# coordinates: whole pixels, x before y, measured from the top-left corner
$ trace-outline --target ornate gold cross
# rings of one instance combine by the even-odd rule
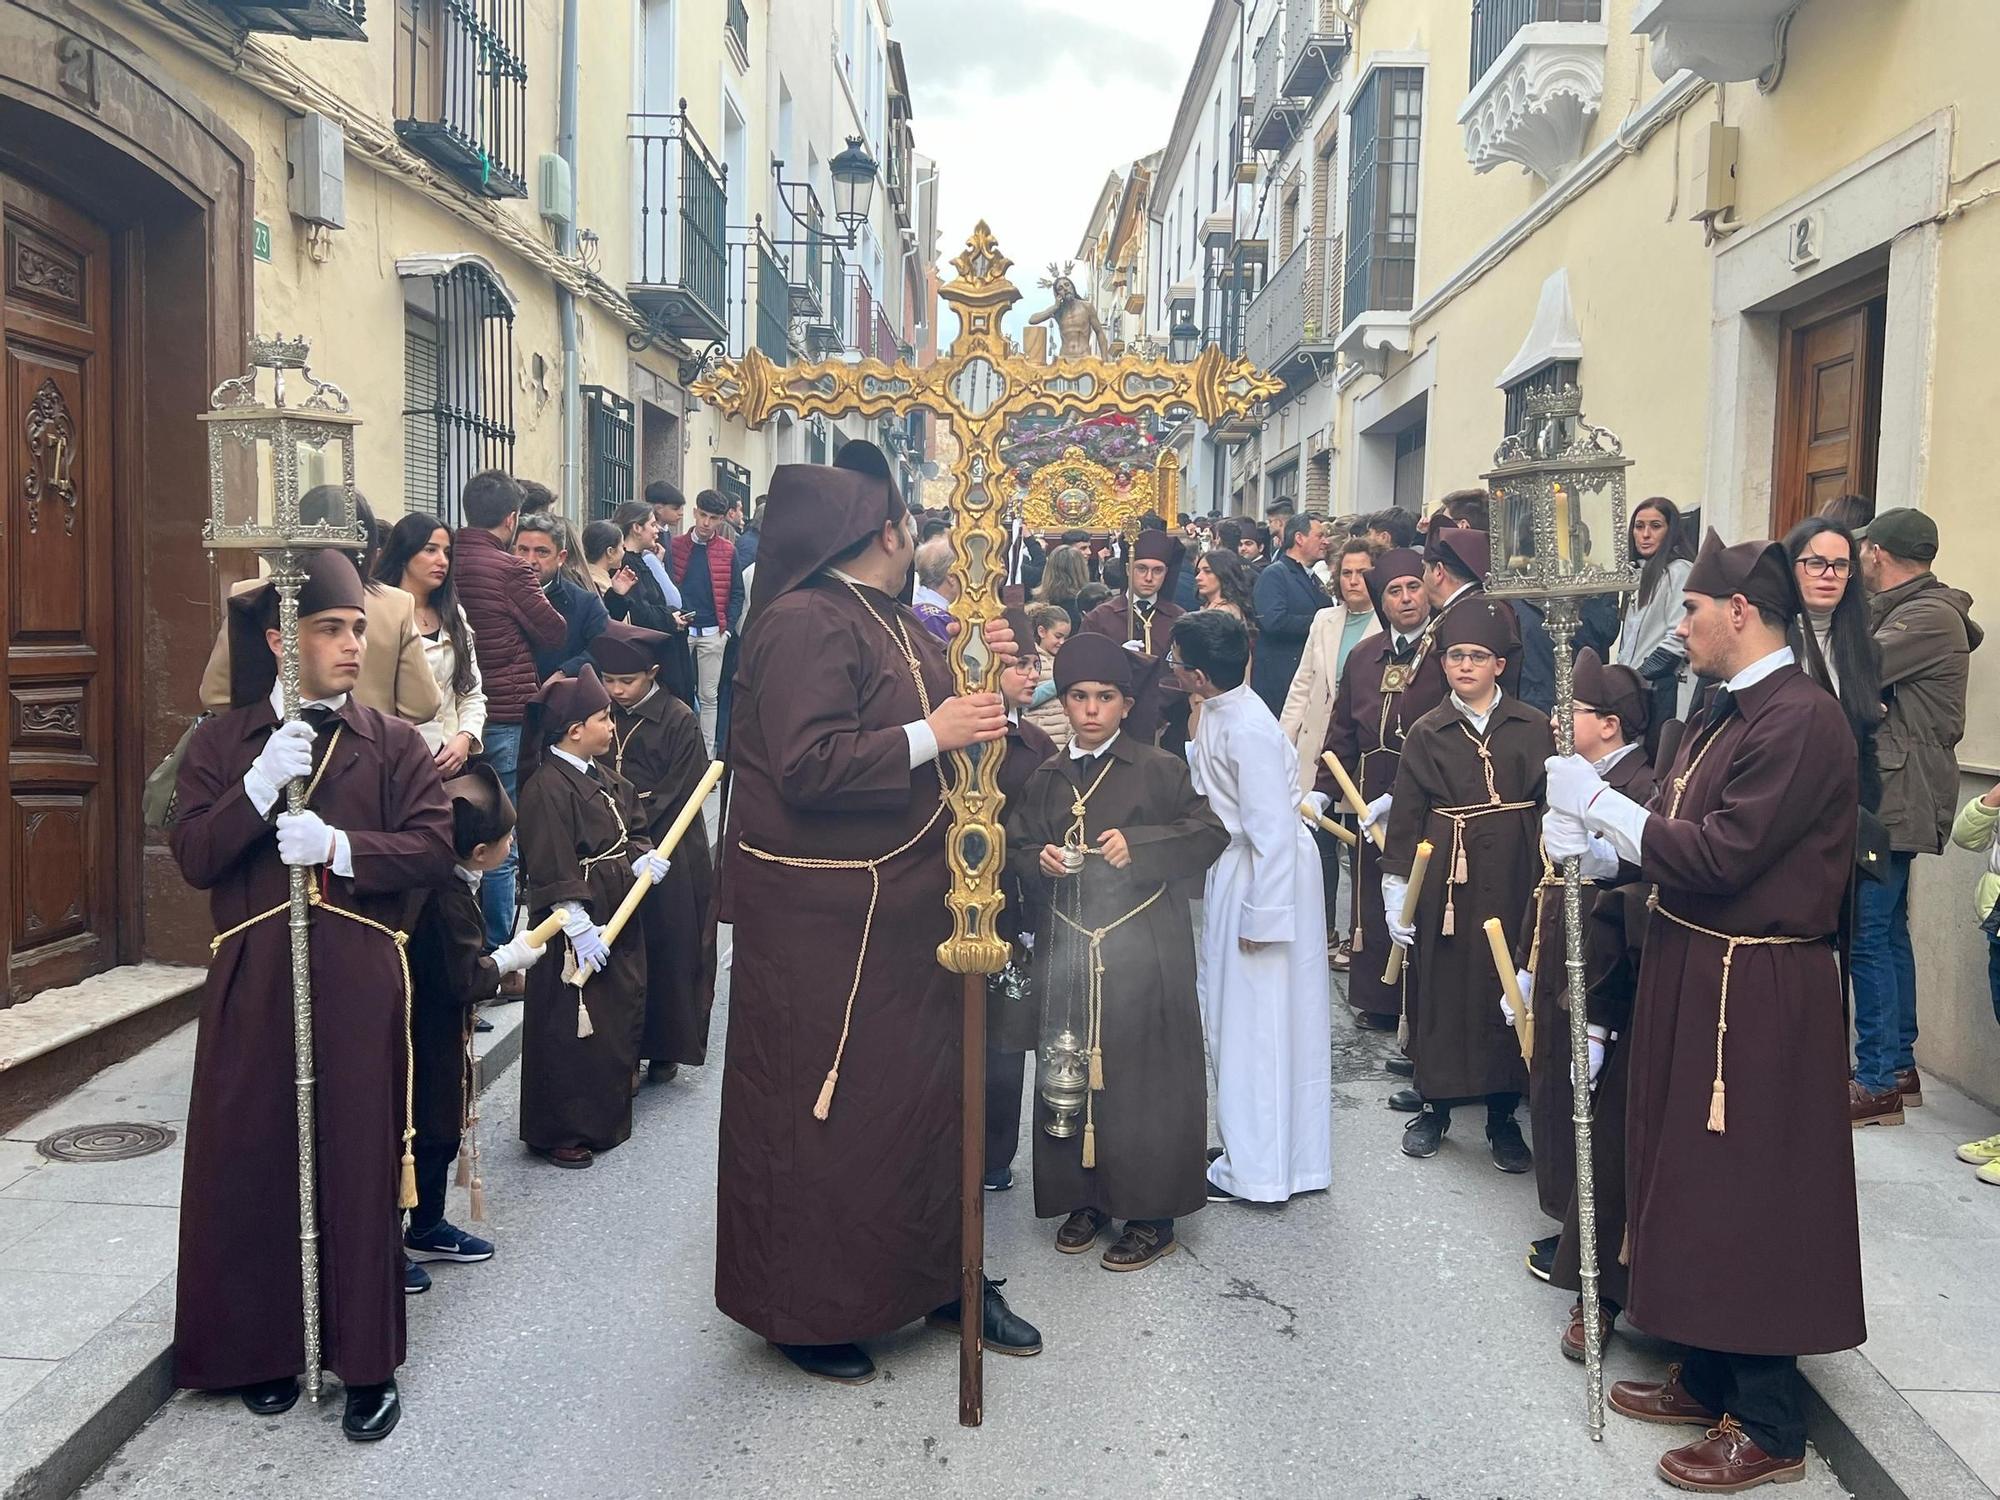
[[[1283,388],[1278,380],[1211,345],[1187,365],[1160,359],[1069,359],[1043,365],[1010,350],[1000,329],[1003,315],[1022,295],[1005,275],[1012,265],[982,220],[952,265],[958,275],[940,291],[960,322],[947,354],[922,367],[873,359],[780,366],[753,347],[741,361],[724,361],[693,385],[694,395],[755,428],[776,414],[873,417],[922,409],[950,420],[961,443],[951,493],[953,566],[961,590],[950,611],[961,627],[948,653],[956,692],[996,691],[1000,664],[987,648],[982,627],[1003,612],[1009,471],[997,454],[1009,418],[1029,414],[1159,413],[1184,408],[1208,424],[1242,415]],[[952,752],[950,860],[953,934],[938,950],[943,967],[962,974],[995,974],[1007,963],[1008,947],[997,935],[1004,847],[997,776],[1005,745],[998,741],[978,753]]]

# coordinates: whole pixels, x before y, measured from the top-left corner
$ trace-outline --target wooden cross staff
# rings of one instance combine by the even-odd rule
[[[956,693],[996,692],[1001,663],[986,646],[982,627],[1003,614],[1001,589],[1006,580],[1008,469],[998,453],[1009,419],[1023,415],[1191,412],[1207,424],[1248,415],[1255,403],[1281,392],[1281,382],[1211,345],[1186,365],[1158,358],[1031,360],[1009,349],[1000,322],[1021,294],[1005,275],[1012,265],[982,220],[952,265],[957,274],[940,292],[958,318],[959,330],[945,356],[923,366],[874,359],[779,365],[753,347],[741,361],[723,361],[692,386],[696,396],[755,429],[776,414],[877,417],[922,409],[951,421],[961,450],[952,472],[952,575],[960,586],[950,612],[960,627],[948,650]],[[994,742],[977,754],[953,751],[948,782],[951,937],[937,950],[945,969],[964,975],[960,1423],[974,1427],[982,1421],[981,1332],[983,1324],[983,1169],[985,976],[1002,970],[1010,953],[997,932],[1005,851],[997,778],[1005,742]]]

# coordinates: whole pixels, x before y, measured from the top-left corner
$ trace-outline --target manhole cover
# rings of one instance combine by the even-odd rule
[[[111,1123],[80,1127],[58,1133],[37,1142],[37,1151],[45,1157],[57,1161],[92,1163],[130,1159],[158,1152],[175,1140],[174,1131],[151,1123]]]

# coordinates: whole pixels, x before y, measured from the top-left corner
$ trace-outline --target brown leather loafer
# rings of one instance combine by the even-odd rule
[[[1583,1306],[1580,1300],[1571,1309],[1569,1319],[1561,1338],[1561,1352],[1570,1360],[1581,1363],[1586,1359]],[[1600,1305],[1599,1316],[1601,1350],[1608,1341],[1617,1315]]]
[[[1720,1417],[1702,1406],[1691,1397],[1680,1382],[1681,1364],[1669,1364],[1666,1382],[1617,1381],[1609,1392],[1609,1404],[1623,1415],[1641,1421],[1669,1425],[1713,1426]]]
[[[1918,1070],[1913,1067],[1898,1073],[1897,1085],[1905,1108],[1919,1108],[1923,1106],[1922,1085]]]
[[[1163,1230],[1151,1224],[1131,1221],[1117,1240],[1106,1250],[1100,1262],[1105,1269],[1116,1272],[1128,1272],[1144,1269],[1179,1248],[1172,1228]]]
[[[593,1161],[593,1154],[588,1148],[578,1147],[562,1147],[542,1150],[537,1153],[556,1166],[568,1169],[582,1169],[590,1167]]]
[[[1779,1459],[1766,1454],[1731,1417],[1725,1414],[1703,1439],[1671,1451],[1658,1460],[1658,1476],[1680,1489],[1706,1493],[1736,1493],[1767,1483],[1791,1483],[1805,1478],[1806,1457]]]
[[[1904,1123],[1904,1101],[1900,1090],[1892,1088],[1879,1093],[1871,1093],[1855,1079],[1850,1079],[1849,1096],[1851,1125],[1856,1128],[1874,1125],[1894,1126]]]
[[[1092,1248],[1109,1221],[1109,1217],[1093,1209],[1082,1209],[1071,1213],[1059,1229],[1056,1238],[1056,1247],[1064,1254],[1081,1254]]]

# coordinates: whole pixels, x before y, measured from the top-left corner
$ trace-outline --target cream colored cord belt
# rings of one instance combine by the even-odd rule
[[[1091,930],[1059,910],[1054,913],[1058,919],[1088,940],[1089,964],[1087,1015],[1089,1074],[1081,1165],[1087,1169],[1095,1167],[1094,1094],[1104,1088],[1102,1053],[1102,981],[1105,970],[1102,953],[1103,940],[1111,933],[1149,908],[1167,892],[1167,885],[1162,885],[1135,907],[1109,924]]]

